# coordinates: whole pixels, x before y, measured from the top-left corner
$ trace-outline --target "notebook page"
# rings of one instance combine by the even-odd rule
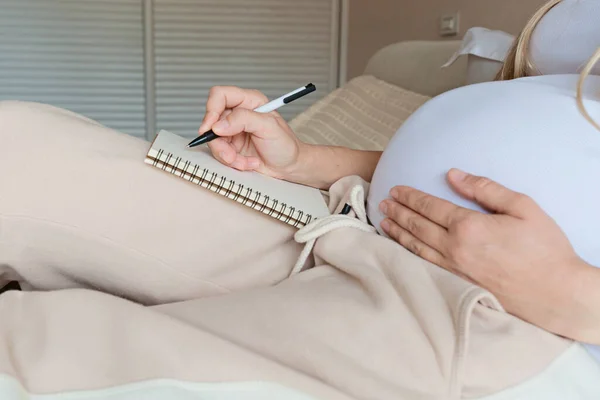
[[[184,160],[198,165],[202,169],[206,168],[211,172],[235,181],[278,200],[307,214],[311,214],[315,219],[331,215],[320,190],[305,186],[279,180],[254,172],[244,172],[233,169],[222,164],[214,158],[206,146],[201,146],[191,149],[187,147],[189,140],[162,129],[153,143],[152,149],[160,149]]]

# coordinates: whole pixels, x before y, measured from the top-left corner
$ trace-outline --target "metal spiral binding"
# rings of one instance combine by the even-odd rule
[[[313,216],[295,208],[252,189],[227,178],[226,176],[220,175],[198,165],[187,161],[181,166],[182,158],[177,156],[173,162],[174,155],[161,149],[157,151],[156,158],[153,158],[152,165],[172,174],[179,176],[191,182],[222,195],[251,208],[259,211],[284,222],[290,224],[293,220],[293,226],[297,227],[307,225],[313,220]]]

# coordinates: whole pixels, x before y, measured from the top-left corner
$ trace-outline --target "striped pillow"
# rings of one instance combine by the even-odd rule
[[[382,150],[405,120],[430,98],[390,84],[371,76],[361,76],[352,80],[342,87],[334,91],[291,121],[290,125],[300,139],[306,143],[342,146],[356,149],[369,150]]]

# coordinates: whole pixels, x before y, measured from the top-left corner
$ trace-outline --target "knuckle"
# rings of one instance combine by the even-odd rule
[[[239,113],[235,111],[230,113],[224,117],[224,120],[228,121],[230,125],[234,125],[240,118],[240,113]]]
[[[450,246],[448,252],[451,258],[457,266],[463,265],[467,264],[470,256],[469,250],[464,246],[463,247],[460,243]]]
[[[391,218],[395,221],[398,222],[400,215],[398,211],[398,203],[392,200],[387,200],[383,202],[387,207],[387,213],[386,211],[387,216]]]
[[[415,207],[418,211],[426,214],[431,210],[432,204],[432,200],[429,196],[425,195],[420,195],[416,198],[415,203]]]
[[[411,208],[415,207],[415,203],[420,193],[413,188],[399,185],[394,187],[390,190],[390,194],[392,198],[393,198],[401,204]]]
[[[447,252],[451,259],[458,265],[468,265],[471,258],[472,248],[470,245],[474,241],[480,240],[485,234],[485,221],[477,214],[469,214],[457,222],[450,228],[451,240],[447,247]]]
[[[480,217],[476,214],[469,214],[464,217],[456,222],[453,227],[452,227],[457,237],[461,240],[466,238],[470,238],[475,236],[479,236],[482,232],[483,225]]]
[[[411,216],[407,218],[406,223],[406,227],[408,231],[414,234],[419,234],[421,230],[420,218],[416,216]]]
[[[214,97],[219,95],[224,89],[224,87],[222,86],[213,86],[209,91],[209,97]]]
[[[516,198],[525,203],[533,203],[534,201],[531,197],[525,194],[519,193],[518,193]]]
[[[419,255],[422,253],[423,249],[423,245],[417,240],[413,238],[407,241],[406,246],[407,250],[414,254]]]
[[[263,101],[264,102],[268,101],[268,99],[266,95],[260,91],[255,89],[251,89],[250,91],[249,89],[249,93],[255,97]]]
[[[241,108],[237,108],[232,111],[226,118],[228,119],[230,123],[241,122],[245,124],[245,122],[253,116],[250,110],[243,109]]]
[[[246,117],[250,115],[251,115],[251,111],[243,108],[236,108],[232,110],[232,111],[229,115],[229,116],[234,117]]]
[[[471,184],[476,187],[482,189],[483,189],[494,183],[489,178],[476,176],[472,176],[467,179],[471,179]]]
[[[536,202],[529,196],[524,194],[518,193],[517,195],[516,193],[514,200],[513,199],[514,204],[513,205],[517,208],[529,208],[536,205]]]
[[[239,110],[235,110],[227,115],[225,119],[229,124],[227,131],[234,131],[243,130],[247,123],[247,118],[244,113]]]
[[[400,227],[398,225],[392,224],[391,230],[390,231],[390,235],[395,241],[403,246],[404,246],[406,241],[407,241],[407,235],[406,235],[404,230]]]
[[[396,224],[392,223],[391,223],[389,227],[389,229],[388,233],[390,237],[399,242],[401,242],[402,236],[400,232],[399,228]]]

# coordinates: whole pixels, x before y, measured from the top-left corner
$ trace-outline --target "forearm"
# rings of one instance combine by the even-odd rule
[[[325,190],[329,189],[331,185],[343,177],[355,175],[359,176],[365,180],[370,182],[382,153],[377,151],[365,151],[333,146],[322,146],[303,144],[300,152],[299,161],[297,165],[284,179],[297,183]]]

